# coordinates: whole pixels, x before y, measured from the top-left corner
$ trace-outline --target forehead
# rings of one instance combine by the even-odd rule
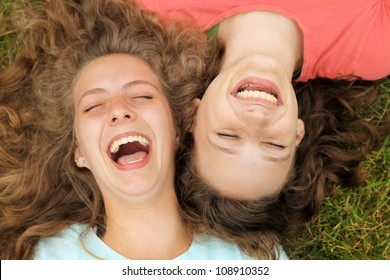
[[[99,75],[99,78],[103,78],[108,77],[112,78],[112,73],[118,74],[124,71],[132,73],[132,75],[146,75],[157,76],[149,65],[142,59],[138,57],[132,55],[126,54],[111,54],[98,57],[89,62],[81,68],[78,78],[82,78],[89,75]]]
[[[157,75],[153,71],[151,67],[143,60],[135,56],[124,54],[109,54],[111,55],[101,56],[91,61],[82,68],[76,78],[74,89],[76,95],[94,88],[113,88],[116,86],[122,86],[127,83],[138,80],[147,81],[160,91],[162,91],[162,86]]]

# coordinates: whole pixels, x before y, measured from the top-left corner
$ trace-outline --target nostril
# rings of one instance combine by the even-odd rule
[[[115,123],[120,121],[121,120],[131,120],[132,118],[133,117],[129,114],[125,114],[125,115],[122,116],[124,117],[112,117],[111,119],[111,123]]]

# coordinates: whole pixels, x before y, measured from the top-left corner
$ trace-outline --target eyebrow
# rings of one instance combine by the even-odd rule
[[[291,153],[288,153],[288,154],[278,157],[269,156],[265,156],[265,158],[267,161],[274,162],[279,162],[279,163],[287,161],[290,157]]]
[[[147,85],[152,87],[158,91],[160,90],[159,88],[150,82],[149,82],[145,80],[136,80],[129,82],[125,83],[122,87],[122,89],[126,89],[139,85]],[[103,93],[107,91],[103,88],[94,88],[86,91],[82,94],[80,99],[79,102],[80,103],[83,98],[89,95],[101,93]]]
[[[141,85],[148,85],[156,89],[156,90],[160,90],[159,88],[152,83],[148,81],[144,80],[135,80],[124,84],[122,87],[123,89],[130,88],[134,86]]]
[[[228,148],[221,146],[216,143],[211,139],[208,136],[208,140],[211,145],[217,150],[219,150],[225,153],[233,155],[237,154],[237,151],[234,149]],[[290,157],[291,153],[288,153],[288,154],[278,157],[271,156],[267,155],[264,157],[267,161],[281,163],[287,161]]]

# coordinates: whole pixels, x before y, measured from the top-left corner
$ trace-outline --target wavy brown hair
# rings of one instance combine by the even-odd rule
[[[178,195],[185,215],[196,224],[203,225],[215,235],[234,240],[244,251],[261,259],[278,258],[278,249],[284,239],[297,232],[304,222],[316,215],[325,196],[330,194],[335,186],[356,186],[364,182],[365,175],[361,160],[371,151],[379,147],[382,137],[389,134],[389,117],[384,127],[376,127],[359,116],[360,110],[371,104],[380,89],[375,82],[371,82],[321,79],[317,78],[306,83],[293,83],[298,103],[299,118],[305,123],[305,136],[296,151],[295,161],[286,184],[278,196],[247,201],[237,200],[225,196],[204,181],[196,170],[194,141],[192,133],[187,133],[185,137],[184,149],[180,151],[177,163],[178,171]],[[215,58],[210,67],[210,77],[208,84],[218,74],[220,63],[224,54],[224,47],[219,44]],[[192,126],[192,122],[188,122],[187,129]]]
[[[75,223],[104,226],[105,222],[103,198],[91,173],[85,169],[81,170],[74,164],[73,153],[75,142],[73,127],[74,112],[73,103],[73,87],[80,69],[95,58],[114,53],[123,53],[143,58],[158,76],[168,100],[179,132],[183,130],[183,108],[189,107],[194,96],[204,84],[205,62],[208,56],[207,39],[200,32],[177,23],[167,26],[161,25],[153,14],[141,10],[128,0],[52,0],[45,3],[37,1],[32,4],[21,3],[25,6],[16,12],[14,24],[20,34],[18,39],[20,49],[14,61],[0,73],[0,259],[28,259],[33,257],[34,247],[39,238],[54,235],[69,225]]]

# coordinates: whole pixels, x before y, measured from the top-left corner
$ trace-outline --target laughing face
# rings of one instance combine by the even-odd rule
[[[75,160],[80,168],[88,168],[94,176],[106,201],[132,197],[138,200],[142,198],[156,197],[167,188],[173,191],[175,141],[176,131],[169,104],[157,76],[144,61],[134,56],[123,54],[113,54],[97,58],[85,66],[80,72],[74,88],[75,120],[75,130],[77,145],[75,152]]]
[[[289,77],[278,64],[278,62],[270,57],[259,55],[252,55],[226,68],[222,68],[220,73],[209,86],[203,98],[198,104],[197,116],[193,130],[195,142],[195,159],[197,171],[204,180],[223,195],[242,200],[253,199],[275,195],[281,190],[287,179],[292,166],[296,147],[300,142],[304,134],[304,127],[303,122],[297,118],[297,104],[294,92]]]

